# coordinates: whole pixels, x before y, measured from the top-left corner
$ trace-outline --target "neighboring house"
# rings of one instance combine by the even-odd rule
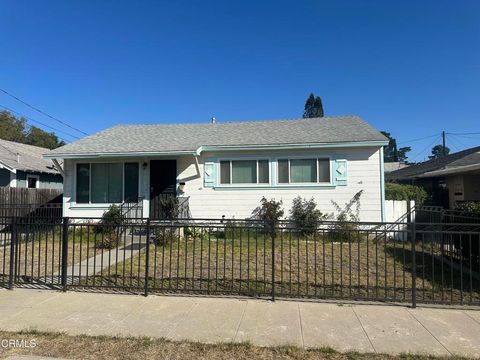
[[[433,204],[453,208],[456,202],[461,201],[480,201],[480,146],[479,146],[448,155],[440,158],[427,161],[414,165],[386,174],[386,180],[392,181],[415,184],[423,187],[433,194]]]
[[[360,190],[364,191],[361,200],[361,219],[367,221],[381,221],[384,217],[383,146],[389,142],[384,136],[357,116],[263,121],[161,125],[119,125],[87,137],[54,150],[44,157],[64,161],[64,215],[71,217],[100,217],[110,204],[142,199],[144,217],[156,218],[158,199],[165,193],[188,198],[190,213],[193,218],[248,218],[263,196],[282,200],[287,216],[293,199],[298,196],[315,199],[320,210],[325,213],[333,212],[332,200],[343,206]]]
[[[63,178],[57,169],[56,169],[52,160],[44,159],[43,155],[49,152],[49,149],[0,139],[0,187],[36,188],[55,189],[62,189],[63,185]]]
[[[408,165],[403,162],[385,162],[384,166],[384,170],[385,174],[407,167]]]

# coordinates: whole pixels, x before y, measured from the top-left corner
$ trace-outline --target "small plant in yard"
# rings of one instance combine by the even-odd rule
[[[163,227],[159,228],[156,228],[153,232],[151,239],[155,245],[160,246],[165,246],[174,242],[178,240],[178,234],[175,228]]]
[[[275,225],[284,215],[284,211],[282,207],[283,204],[281,200],[276,202],[275,199],[268,200],[263,196],[261,200],[261,205],[253,210],[251,218],[255,220],[261,220],[265,222],[266,231],[271,232]]]
[[[326,220],[327,215],[322,213],[318,208],[317,210],[317,205],[313,198],[307,200],[298,196],[293,200],[293,204],[290,210],[290,218],[293,222],[296,229],[304,235],[309,235],[313,234],[323,220]]]
[[[359,190],[343,208],[336,202],[332,200],[332,203],[336,211],[336,215],[333,215],[335,223],[330,226],[329,235],[333,241],[341,240],[345,241],[352,240],[358,240],[358,223],[360,220],[359,213],[360,215],[360,200],[363,190]]]
[[[118,241],[119,243],[121,224],[122,226],[124,218],[119,206],[115,205],[111,205],[107,211],[102,215],[102,218],[99,222],[95,227],[96,238],[95,239],[95,246],[99,248],[112,249],[118,246]]]
[[[169,220],[173,220],[179,217],[179,203],[178,199],[174,196],[167,196],[169,197],[161,198],[160,200],[160,204],[164,217]]]

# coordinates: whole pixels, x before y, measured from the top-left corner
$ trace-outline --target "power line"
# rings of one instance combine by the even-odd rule
[[[423,140],[430,138],[436,137],[440,135],[436,134],[433,134],[435,135],[432,135],[420,138],[410,140],[399,142],[396,144],[401,144],[413,142]]]
[[[413,156],[415,158],[419,155],[423,154],[426,150],[434,145],[437,141],[438,140],[440,139],[441,141],[441,136],[439,135],[437,135],[435,139],[421,151],[415,154],[417,155]]]
[[[480,132],[473,132],[469,133],[448,133],[446,134],[453,135],[480,135]]]
[[[20,102],[34,110],[54,120],[71,129],[83,134],[84,135],[89,135],[89,134],[70,125],[59,119],[52,116],[30,104],[22,100],[16,96],[10,93],[5,90],[0,88],[0,91]]]
[[[0,105],[0,107],[10,112],[14,113],[23,118],[27,119],[27,123],[29,121],[37,123],[41,125],[54,131],[60,132],[76,139],[80,139],[76,136],[63,131],[55,128],[39,121],[29,117],[10,108],[3,105]],[[61,138],[57,135],[61,140],[66,141],[68,140],[66,140]]]
[[[460,135],[456,135],[454,136],[465,138],[471,139],[478,140],[480,139],[480,135],[475,137],[476,136]]]
[[[470,147],[468,146],[464,143],[463,143],[462,139],[459,139],[458,136],[450,136],[450,139],[453,140],[454,140],[459,143],[462,147],[466,148]],[[452,135],[451,133],[450,135]]]
[[[450,146],[454,147],[457,151],[461,151],[461,148],[465,146],[459,141],[453,137],[451,137],[453,136],[449,137],[450,142],[449,143]],[[458,142],[459,145],[460,143],[460,148],[456,143],[454,142]]]

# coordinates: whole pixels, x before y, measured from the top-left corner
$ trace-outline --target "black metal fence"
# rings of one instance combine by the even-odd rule
[[[99,219],[73,218],[44,219],[39,217],[26,220],[0,218],[4,225],[0,233],[0,286],[38,286],[64,289],[75,288],[106,289],[148,293],[185,293],[284,298],[340,299],[396,302],[480,305],[480,224],[466,223],[378,223],[324,222],[315,228],[298,226],[290,222],[281,222],[271,225],[258,221],[233,221],[202,219],[170,221],[154,221],[143,219],[128,219],[120,226],[98,223]]]

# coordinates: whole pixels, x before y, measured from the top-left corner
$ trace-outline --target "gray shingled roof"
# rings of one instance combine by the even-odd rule
[[[444,169],[467,166],[478,164],[480,164],[480,146],[478,147],[471,148],[439,158],[412,165],[389,173],[385,175],[386,179],[392,181],[399,180],[414,179],[422,176],[427,173]]]
[[[113,127],[53,150],[50,154],[66,155],[127,153],[134,152],[164,152],[195,151],[201,146],[244,146],[331,143],[370,141],[389,141],[383,135],[357,116],[340,116],[319,118],[263,121],[202,123],[182,124],[134,125],[121,125]]]
[[[59,172],[53,167],[52,161],[43,158],[43,155],[50,152],[49,149],[0,139],[0,162],[11,168],[18,170],[40,172],[56,174]]]

